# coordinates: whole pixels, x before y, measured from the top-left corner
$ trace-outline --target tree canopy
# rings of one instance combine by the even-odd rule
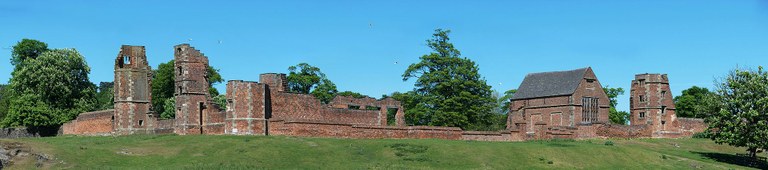
[[[29,39],[23,39],[17,43],[13,48],[11,63],[13,65],[17,65],[23,61],[29,59],[35,59],[44,52],[49,50],[46,43],[37,40]]]
[[[462,58],[460,53],[449,40],[450,30],[436,29],[431,39],[427,40],[427,46],[434,51],[420,57],[420,62],[409,65],[402,76],[403,82],[416,77],[414,93],[401,93],[397,95],[414,95],[409,97],[399,96],[401,98],[407,98],[413,101],[411,108],[406,107],[406,117],[410,117],[410,124],[440,126],[452,126],[470,130],[478,130],[492,125],[494,120],[492,111],[495,106],[495,100],[491,95],[491,88],[480,75],[478,67],[474,62],[466,58]]]
[[[623,88],[611,88],[608,86],[604,87],[603,88],[604,92],[606,93],[610,101],[609,116],[610,121],[615,124],[619,124],[623,125],[626,124],[629,119],[629,113],[625,111],[617,111],[616,107],[617,103],[618,103],[617,98],[619,95],[623,95],[625,91],[624,90]]]
[[[321,72],[320,68],[311,65],[307,63],[300,63],[296,65],[288,67],[289,75],[286,77],[289,88],[289,91],[297,93],[306,94],[311,94],[323,103],[329,103],[335,96],[338,91],[336,85],[330,80]]]
[[[682,91],[682,95],[674,97],[674,100],[676,108],[676,115],[679,117],[704,118],[709,114],[716,112],[718,112],[710,108],[706,101],[708,97],[709,98],[716,94],[710,91],[706,88],[694,86],[690,88]]]
[[[165,108],[174,108],[175,102],[169,102],[174,97],[175,75],[174,64],[175,60],[171,60],[169,61],[158,65],[157,69],[153,70],[153,76],[151,88],[152,98],[152,105],[155,112],[160,113],[161,118],[167,119],[175,117],[175,109],[169,110]],[[224,80],[219,73],[219,70],[212,67],[213,66],[208,66],[207,71],[209,90],[209,94],[213,97],[219,96],[219,93],[217,89],[213,87],[216,84],[223,82]],[[170,103],[172,106],[165,106]]]
[[[88,74],[90,70],[83,57],[74,49],[55,49],[43,52],[36,57],[30,57],[19,60],[12,74],[9,86],[12,97],[7,115],[1,123],[6,126],[54,126],[62,124],[76,117],[79,113],[91,111],[95,108],[95,102],[96,86],[89,81]],[[24,45],[22,40],[17,46]],[[14,54],[14,56],[22,56],[22,54]]]
[[[756,157],[756,152],[758,148],[768,148],[768,115],[768,72],[764,71],[760,66],[757,71],[749,70],[734,70],[717,84],[717,94],[710,104],[719,109],[719,112],[706,116],[705,120],[709,126],[708,131],[711,135],[711,137],[716,143],[748,148],[751,157]]]

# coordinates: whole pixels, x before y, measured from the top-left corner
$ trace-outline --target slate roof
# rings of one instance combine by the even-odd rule
[[[586,72],[589,68],[587,67],[573,70],[549,72],[531,73],[527,75],[519,87],[518,90],[511,99],[514,100],[535,98],[557,96],[569,95],[573,94],[578,87]]]

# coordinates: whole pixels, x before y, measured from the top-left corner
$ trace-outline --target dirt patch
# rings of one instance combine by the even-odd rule
[[[52,155],[47,154],[43,153],[33,152],[31,147],[30,147],[18,142],[8,142],[2,141],[0,144],[0,169],[12,167],[13,165],[17,163],[21,165],[26,164],[30,164],[34,163],[34,166],[38,168],[44,168],[49,167],[56,163],[56,158]]]

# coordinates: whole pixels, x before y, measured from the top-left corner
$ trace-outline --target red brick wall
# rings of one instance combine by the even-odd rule
[[[61,126],[63,134],[84,135],[93,135],[110,134],[113,130],[112,116],[114,115],[114,110],[102,110],[104,111],[99,111],[80,114],[76,119]]]
[[[385,126],[372,126],[335,123],[310,122],[306,121],[292,121],[270,120],[269,129],[269,134],[274,135],[299,136],[312,137],[325,137],[348,138],[363,138],[368,139],[391,138],[402,138],[421,139],[428,138],[443,139],[458,140],[462,139],[462,132],[460,128],[450,127],[434,127],[412,126],[405,127]]]

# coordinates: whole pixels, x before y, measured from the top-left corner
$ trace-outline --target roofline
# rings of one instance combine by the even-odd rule
[[[514,95],[513,98],[509,98],[513,101],[520,100],[535,99],[546,98],[555,97],[570,96],[574,94],[573,93],[569,94],[556,95],[544,96],[535,97],[523,98],[514,98]]]

